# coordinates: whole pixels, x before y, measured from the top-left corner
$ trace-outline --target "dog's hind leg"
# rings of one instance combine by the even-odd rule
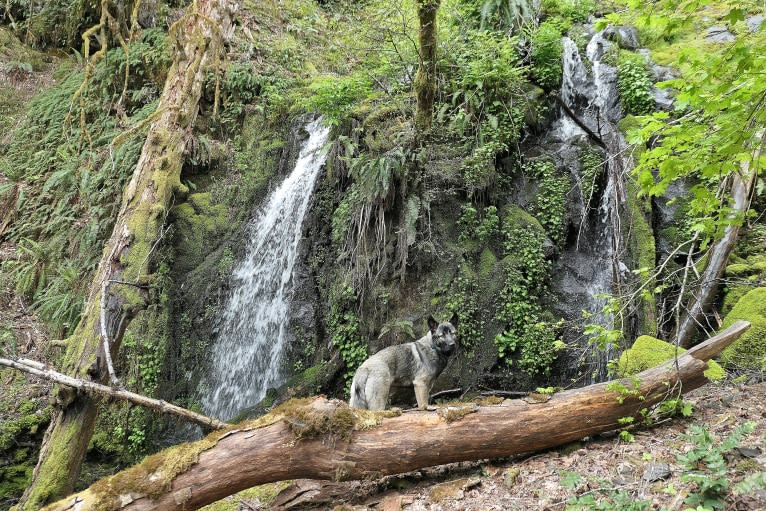
[[[386,365],[379,367],[377,366],[370,369],[366,383],[364,392],[367,402],[367,409],[376,411],[384,410],[387,400],[392,381],[392,376]]]

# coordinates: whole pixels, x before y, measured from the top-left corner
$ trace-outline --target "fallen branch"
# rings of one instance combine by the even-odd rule
[[[492,406],[466,405],[469,413],[452,415],[423,411],[391,417],[391,412],[372,412],[349,409],[345,402],[317,398],[307,403],[292,401],[253,423],[243,424],[226,433],[217,432],[200,441],[175,447],[146,459],[142,464],[100,481],[87,489],[47,507],[47,511],[129,510],[136,511],[194,510],[239,491],[260,484],[291,479],[347,480],[376,478],[446,463],[502,457],[554,447],[598,433],[621,428],[619,419],[630,416],[640,420],[643,411],[667,398],[670,392],[680,388],[685,393],[706,383],[704,375],[708,359],[721,351],[750,327],[749,323],[740,320],[727,330],[665,364],[620,381],[626,392],[620,392],[607,383],[556,393],[547,402],[531,404],[519,399]]]
[[[52,370],[41,363],[25,359],[15,360],[0,358],[0,366],[10,367],[57,383],[82,390],[128,401],[135,404],[155,410],[161,413],[172,414],[199,425],[218,430],[230,425],[223,422],[161,400],[152,399],[142,395],[84,380],[74,378]]]

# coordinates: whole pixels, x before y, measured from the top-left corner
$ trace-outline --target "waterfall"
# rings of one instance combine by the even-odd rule
[[[622,116],[617,88],[617,69],[601,60],[612,43],[607,39],[602,31],[592,37],[586,47],[587,65],[574,41],[567,37],[563,38],[563,75],[560,99],[590,131],[602,140],[606,154],[606,172],[597,209],[589,215],[583,214],[582,225],[576,242],[565,248],[556,263],[554,270],[554,286],[557,292],[568,304],[566,314],[582,326],[586,323],[598,324],[608,329],[614,328],[614,317],[601,311],[607,302],[603,297],[613,293],[619,285],[622,273],[628,268],[620,259],[623,255],[622,238],[618,212],[620,205],[625,203],[624,172],[632,166],[624,154],[627,146],[617,126]],[[583,144],[589,135],[562,109],[549,138],[570,147]],[[603,381],[607,376],[607,363],[615,355],[613,346],[609,345],[604,351],[584,346],[582,364],[590,367],[585,383]],[[577,315],[577,308],[591,315],[583,322]]]
[[[271,195],[247,229],[249,240],[244,260],[233,271],[231,292],[224,309],[217,337],[212,352],[211,368],[203,384],[203,407],[207,413],[223,420],[231,419],[244,408],[258,403],[265,395],[267,389],[283,383],[283,374],[280,367],[285,348],[294,266],[302,231],[302,224],[319,171],[326,158],[319,152],[329,137],[329,129],[318,119],[305,126],[309,136],[302,146],[294,170]]]

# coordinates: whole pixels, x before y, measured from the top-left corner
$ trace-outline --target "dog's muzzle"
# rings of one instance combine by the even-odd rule
[[[440,346],[439,349],[442,353],[449,356],[450,355],[455,351],[455,344],[451,344],[453,345],[448,345]]]

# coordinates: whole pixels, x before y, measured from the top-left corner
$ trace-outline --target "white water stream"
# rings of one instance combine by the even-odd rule
[[[319,152],[327,141],[330,130],[317,119],[306,126],[309,137],[303,144],[294,170],[271,195],[249,226],[248,231],[250,239],[244,260],[233,270],[231,294],[225,307],[215,346],[212,350],[211,369],[203,384],[203,406],[206,413],[222,420],[229,420],[246,407],[259,403],[268,389],[282,383],[281,361],[284,352],[290,300],[293,288],[293,270],[301,237],[303,221],[317,177],[326,157]]]

